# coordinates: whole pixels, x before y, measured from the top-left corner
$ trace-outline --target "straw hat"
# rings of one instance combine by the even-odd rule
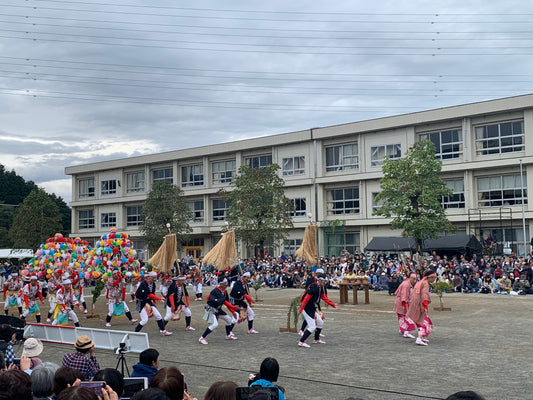
[[[82,335],[77,338],[77,339],[75,343],[75,348],[79,350],[81,350],[90,349],[93,345],[91,338],[86,335]]]
[[[35,357],[39,356],[42,352],[43,350],[43,346],[42,342],[38,339],[34,338],[28,338],[24,343],[23,347],[22,356],[32,358],[30,357]]]

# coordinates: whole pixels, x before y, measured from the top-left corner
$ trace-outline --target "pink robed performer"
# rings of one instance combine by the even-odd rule
[[[428,307],[431,302],[429,291],[429,286],[437,277],[436,272],[430,269],[424,272],[424,276],[414,287],[411,293],[408,311],[407,309],[406,317],[412,320],[416,325],[418,329],[418,336],[416,340],[417,345],[427,346],[429,342],[427,338],[433,327],[433,325],[428,315]]]
[[[406,338],[416,338],[409,332],[417,329],[415,323],[410,319],[406,317],[407,310],[409,307],[410,296],[417,279],[416,273],[410,273],[408,278],[403,281],[398,288],[395,293],[396,296],[393,311],[397,313],[399,326],[399,333]]]

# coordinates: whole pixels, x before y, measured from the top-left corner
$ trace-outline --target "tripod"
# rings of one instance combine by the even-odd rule
[[[125,357],[126,349],[122,346],[122,342],[121,345],[117,350],[117,357],[118,359],[117,364],[115,369],[120,371],[122,373],[123,377],[127,377],[124,373],[126,370],[128,376],[130,375],[129,371]],[[119,368],[120,365],[120,370]]]

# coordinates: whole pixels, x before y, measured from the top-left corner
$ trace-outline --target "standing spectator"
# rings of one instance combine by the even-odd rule
[[[159,353],[157,350],[149,348],[140,353],[139,359],[139,363],[133,366],[133,371],[130,377],[144,377],[148,378],[149,383],[153,376],[157,373],[159,366]]]
[[[90,380],[100,369],[99,364],[94,354],[95,352],[95,346],[91,339],[86,335],[80,335],[75,342],[76,353],[68,353],[64,355],[62,363],[63,367],[69,367],[81,371],[84,375],[86,380]]]

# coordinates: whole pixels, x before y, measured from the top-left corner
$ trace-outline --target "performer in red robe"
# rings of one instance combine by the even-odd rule
[[[416,326],[413,321],[406,317],[407,310],[409,307],[409,302],[411,293],[417,281],[417,276],[415,272],[411,272],[408,277],[408,278],[403,281],[398,288],[395,293],[396,296],[393,311],[397,313],[399,326],[399,333],[406,338],[416,338],[409,332],[412,330],[416,330]]]
[[[429,269],[424,272],[424,276],[415,286],[410,297],[409,307],[407,311],[406,317],[411,319],[416,324],[418,331],[418,336],[416,340],[417,345],[427,346],[429,342],[427,338],[433,327],[432,322],[428,315],[428,307],[431,302],[429,291],[430,283],[433,283],[437,277],[436,271]]]

